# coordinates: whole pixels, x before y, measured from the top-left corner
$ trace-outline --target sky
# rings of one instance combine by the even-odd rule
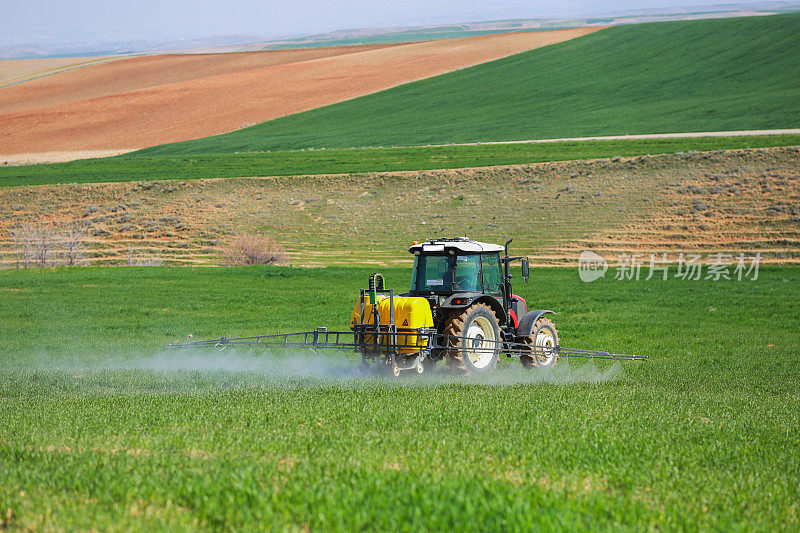
[[[548,18],[577,17],[646,8],[666,8],[687,5],[708,5],[722,3],[714,0],[635,0],[608,0],[602,3],[588,0],[494,0],[490,2],[483,0],[337,0],[123,0],[0,0],[0,15],[5,22],[0,37],[0,45],[55,39],[65,42],[140,39],[184,38],[235,35],[286,36],[330,31],[338,29],[466,22],[507,18]]]

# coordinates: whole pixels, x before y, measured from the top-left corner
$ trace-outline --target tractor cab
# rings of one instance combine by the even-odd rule
[[[421,243],[414,242],[409,250],[415,257],[411,280],[411,287],[408,295],[428,298],[435,315],[438,308],[450,310],[468,306],[482,300],[494,310],[503,325],[506,321],[510,312],[514,309],[517,298],[512,293],[508,266],[511,261],[517,259],[523,259],[523,280],[528,281],[528,265],[527,258],[507,256],[507,247],[471,240],[465,237],[448,239],[444,238]]]
[[[452,294],[458,292],[480,292],[503,298],[503,280],[500,256],[501,246],[473,241],[463,238],[457,239],[441,239],[425,243],[417,243],[411,246],[410,250],[415,256],[415,260],[411,283],[411,291],[415,296]]]

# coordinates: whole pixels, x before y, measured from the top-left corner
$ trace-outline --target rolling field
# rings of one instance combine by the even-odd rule
[[[442,38],[472,28],[418,28],[393,37],[439,40],[389,44],[367,36],[368,45],[226,53],[63,59],[0,64],[0,531],[800,531],[800,17],[795,14],[502,33]],[[166,349],[171,343],[327,328],[346,332],[355,302],[370,273],[379,270],[399,295],[410,285],[410,241],[463,235],[497,244],[514,237],[511,253],[531,257],[531,283],[514,267],[514,291],[533,309],[552,309],[563,347],[649,356],[645,363],[563,359],[551,370],[529,370],[502,355],[496,372],[454,376],[443,365],[395,378],[365,371],[351,351]],[[274,241],[279,265],[229,267],[232,243],[249,237]],[[583,250],[593,250],[609,262],[604,277],[584,284],[574,264]],[[631,134],[704,132],[695,138],[629,138]],[[362,38],[346,29],[328,36]],[[679,272],[699,266],[697,280]],[[663,260],[669,275],[651,269]]]
[[[218,529],[600,530],[688,529],[737,531],[799,529],[800,461],[796,452],[800,431],[798,268],[763,267],[756,281],[618,281],[611,277],[584,285],[573,269],[534,269],[531,284],[514,286],[532,305],[555,308],[563,345],[647,354],[651,360],[642,364],[563,363],[549,373],[525,373],[514,361],[488,377],[454,378],[444,373],[391,380],[360,376],[352,354],[327,354],[318,360],[309,354],[199,353],[164,352],[163,344],[184,338],[299,330],[316,326],[346,327],[351,307],[370,270],[362,268],[297,269],[256,267],[235,269],[85,268],[0,272],[0,335],[4,340],[0,389],[0,503],[1,524],[22,529],[193,530],[202,527]],[[390,286],[401,289],[409,282],[406,269],[383,269]]]
[[[228,132],[263,121],[341,101],[594,32],[596,27],[541,32],[497,34],[415,43],[217,54],[149,56],[123,60],[46,77],[0,90],[0,154],[115,149],[133,149]]]
[[[659,23],[612,27],[580,38],[420,81],[348,101],[275,120],[219,136],[146,149],[141,155],[172,155],[222,153],[311,148],[377,147],[667,132],[715,131],[797,127],[800,123],[800,102],[797,91],[800,80],[800,64],[796,59],[800,52],[799,13],[762,17]]]

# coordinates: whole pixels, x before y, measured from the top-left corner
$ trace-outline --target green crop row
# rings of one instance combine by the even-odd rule
[[[459,146],[321,150],[172,156],[123,156],[55,164],[0,167],[0,186],[15,186],[66,183],[81,183],[165,179],[186,179],[374,172],[475,167],[625,156],[693,151],[800,145],[800,135],[775,135],[769,136],[682,138],[635,140],[578,141],[543,143],[499,144]]]

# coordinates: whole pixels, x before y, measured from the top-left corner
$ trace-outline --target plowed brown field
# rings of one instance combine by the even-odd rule
[[[511,33],[394,45],[222,54],[152,56],[133,58],[62,73],[0,89],[0,155],[40,152],[132,149],[214,135],[255,123],[330,104],[417,80],[587,34],[600,29],[594,27],[541,32]]]
[[[0,91],[0,113],[9,113],[58,105],[172,84],[280,65],[367,51],[392,45],[320,48],[279,51],[201,54],[172,54],[129,58],[100,66],[61,73],[57,76],[34,80],[14,88]],[[0,61],[0,72],[3,67]]]

